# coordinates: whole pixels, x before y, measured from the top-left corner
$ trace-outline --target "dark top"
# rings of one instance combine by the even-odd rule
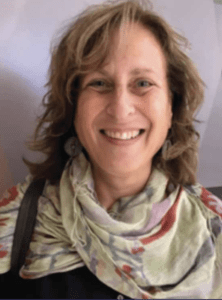
[[[11,272],[0,275],[0,298],[29,299],[103,299],[130,299],[130,298],[110,288],[97,279],[95,275],[91,273],[86,266],[68,272],[49,275],[38,279],[23,279],[18,276],[14,277]]]

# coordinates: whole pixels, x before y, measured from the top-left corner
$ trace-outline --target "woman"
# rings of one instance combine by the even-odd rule
[[[24,183],[8,190],[1,202],[1,240],[4,246],[1,256],[0,272],[4,274],[9,271],[11,250],[16,219],[24,193],[33,179],[46,178],[43,194],[39,199],[35,226],[25,263],[20,271],[21,297],[48,298],[164,298],[220,298],[222,294],[222,257],[220,249],[222,241],[221,228],[222,206],[219,200],[196,182],[198,134],[193,126],[194,114],[202,102],[204,85],[191,61],[182,51],[180,45],[186,45],[187,40],[177,33],[160,17],[153,12],[149,6],[145,7],[137,1],[124,1],[93,6],[81,14],[70,26],[53,52],[48,85],[49,91],[44,99],[45,112],[39,120],[31,150],[44,152],[47,158],[43,163],[33,164],[24,159],[31,172]]]

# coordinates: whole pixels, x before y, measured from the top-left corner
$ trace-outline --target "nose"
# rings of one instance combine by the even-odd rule
[[[107,106],[107,114],[111,116],[113,118],[117,120],[122,120],[127,119],[129,115],[132,115],[135,111],[134,103],[132,97],[134,96],[125,88],[119,88],[119,89],[115,91],[110,95],[109,102]]]

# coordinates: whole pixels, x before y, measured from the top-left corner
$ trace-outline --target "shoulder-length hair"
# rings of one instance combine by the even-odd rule
[[[154,12],[149,1],[131,0],[127,1],[106,1],[101,4],[90,6],[74,19],[68,27],[57,45],[53,47],[51,64],[49,70],[48,91],[42,101],[45,111],[38,119],[38,123],[31,140],[25,143],[30,150],[43,152],[47,156],[43,162],[33,163],[22,157],[34,179],[44,178],[54,182],[60,179],[64,167],[69,157],[64,150],[64,143],[71,136],[76,134],[73,126],[77,101],[83,76],[89,72],[102,66],[108,54],[111,34],[115,29],[121,29],[123,24],[138,23],[144,26],[153,33],[160,44],[167,62],[167,78],[172,97],[172,108],[173,114],[172,125],[167,138],[171,143],[171,147],[162,156],[162,147],[155,155],[151,165],[163,171],[169,176],[171,183],[186,185],[195,184],[198,160],[198,148],[199,134],[195,129],[193,122],[197,121],[194,116],[203,101],[205,84],[200,77],[194,64],[184,51],[189,44],[188,40],[176,31],[161,17]]]

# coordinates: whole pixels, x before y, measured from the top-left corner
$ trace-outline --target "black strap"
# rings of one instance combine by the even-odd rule
[[[25,256],[28,250],[31,237],[34,227],[36,219],[38,200],[42,193],[45,183],[45,179],[38,179],[40,180],[33,181],[28,188],[25,194],[20,207],[17,219],[12,249],[11,262],[11,270],[14,275],[17,275],[25,260]]]

